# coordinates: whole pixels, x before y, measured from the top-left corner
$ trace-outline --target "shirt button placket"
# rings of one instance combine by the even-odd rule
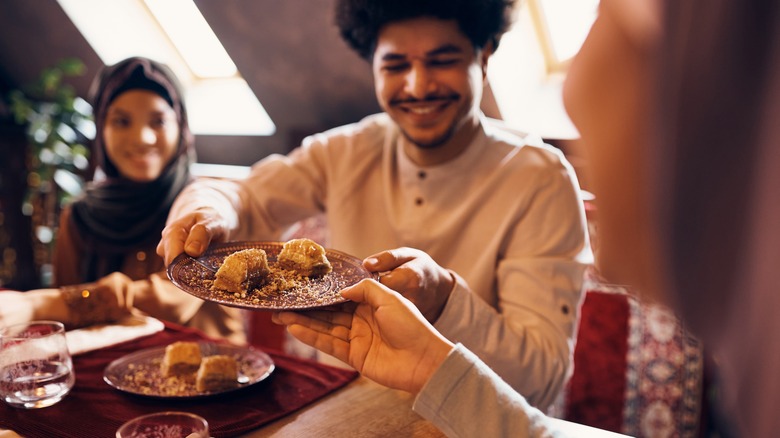
[[[424,203],[424,198],[420,195],[418,195],[415,199],[414,201],[416,206],[422,206]],[[419,170],[418,173],[418,177],[420,181],[421,181],[425,179],[427,175],[425,171],[423,170]]]

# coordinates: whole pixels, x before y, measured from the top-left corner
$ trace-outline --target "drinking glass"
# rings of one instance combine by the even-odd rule
[[[26,323],[11,325],[0,329],[0,397],[11,406],[22,408],[43,408],[59,402],[72,388],[75,382],[72,361],[66,342],[64,324],[54,321],[33,321]]]
[[[122,425],[116,432],[116,438],[156,438],[160,437],[171,438],[209,438],[209,430],[207,421],[203,418],[197,415],[185,412],[171,411],[166,411],[142,416],[132,419]]]

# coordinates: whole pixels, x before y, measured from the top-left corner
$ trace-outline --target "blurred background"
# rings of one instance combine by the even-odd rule
[[[305,136],[347,123],[379,111],[374,94],[370,65],[353,53],[340,38],[332,19],[333,0],[2,0],[0,10],[0,287],[27,289],[47,284],[48,255],[55,237],[59,205],[78,194],[89,176],[89,140],[94,134],[87,91],[98,69],[133,55],[147,56],[170,65],[184,84],[198,155],[198,175],[241,177],[249,165],[271,153],[285,153],[296,147]],[[576,53],[596,15],[599,0],[524,0],[516,12],[515,26],[505,35],[489,66],[489,82],[482,104],[483,111],[520,131],[537,134],[564,151],[578,170],[585,167],[576,149],[577,134],[563,110],[559,91],[571,57]],[[583,170],[579,175],[584,188],[586,180]]]

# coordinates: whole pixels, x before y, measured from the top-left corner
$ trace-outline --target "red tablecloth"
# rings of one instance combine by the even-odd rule
[[[209,422],[211,435],[216,438],[235,436],[247,432],[301,408],[354,380],[358,374],[353,371],[333,367],[267,350],[277,366],[269,378],[250,387],[210,398],[187,401],[150,399],[118,392],[102,380],[104,368],[113,360],[138,350],[184,340],[205,340],[200,332],[166,323],[166,329],[160,333],[105,349],[73,357],[77,381],[70,394],[62,401],[50,407],[32,410],[15,409],[0,401],[0,428],[11,429],[25,437],[34,438],[71,437],[75,438],[112,437],[119,426],[131,418],[149,413],[168,410],[180,410],[198,414]]]

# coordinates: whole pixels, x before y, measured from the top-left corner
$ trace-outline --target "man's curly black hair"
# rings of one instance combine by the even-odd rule
[[[424,16],[442,19],[453,19],[457,21],[460,29],[470,40],[475,48],[483,48],[491,41],[496,49],[501,36],[510,27],[515,0],[337,0],[335,16],[335,20],[343,39],[363,58],[370,61],[373,54],[380,29],[388,23]]]

